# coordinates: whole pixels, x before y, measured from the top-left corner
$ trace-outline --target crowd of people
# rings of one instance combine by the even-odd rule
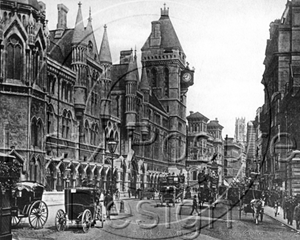
[[[297,230],[298,229],[300,229],[300,196],[298,195],[291,196],[284,193],[283,192],[275,191],[271,192],[271,191],[265,193],[265,204],[269,206],[274,208],[274,216],[277,217],[280,213],[282,208],[283,219],[286,219],[288,225],[293,225],[293,221],[295,220]]]
[[[283,212],[283,218],[286,219],[287,219],[287,224],[292,225],[294,220],[295,220],[297,229],[299,229],[300,227],[300,202],[298,198],[298,196],[283,196],[281,200],[281,202],[279,198],[276,204],[278,206],[274,209],[278,208],[282,208]],[[275,218],[278,213],[280,212],[276,212],[275,210]]]

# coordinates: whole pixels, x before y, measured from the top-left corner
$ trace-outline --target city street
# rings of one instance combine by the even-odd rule
[[[205,205],[201,210],[201,218],[195,215],[190,216],[192,200],[185,200],[180,211],[180,204],[168,207],[159,205],[159,200],[144,200],[130,199],[125,201],[125,213],[122,213],[117,216],[112,216],[112,220],[106,220],[103,229],[99,221],[94,228],[90,229],[88,233],[83,233],[81,228],[67,228],[64,232],[56,232],[54,225],[54,217],[57,209],[61,208],[62,206],[49,207],[50,214],[46,225],[44,229],[36,230],[31,229],[27,222],[23,221],[18,227],[13,229],[13,237],[18,240],[27,239],[70,239],[74,240],[79,239],[170,239],[255,239],[270,239],[274,240],[278,239],[299,239],[299,234],[287,227],[281,225],[281,223],[265,215],[263,221],[256,226],[250,214],[245,215],[242,213],[241,220],[238,220],[238,210],[236,207],[232,213],[232,229],[227,220],[227,207],[221,203],[217,205],[214,212],[214,219],[212,226],[209,221],[209,212]],[[118,207],[120,202],[116,202]]]

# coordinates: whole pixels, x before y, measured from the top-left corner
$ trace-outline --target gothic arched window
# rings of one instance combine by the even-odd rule
[[[164,95],[167,97],[169,97],[169,71],[166,67],[164,70]]]
[[[49,134],[53,132],[53,109],[51,108],[53,108],[51,105],[47,107],[47,133]]]
[[[33,71],[34,77],[33,75],[35,82],[36,80],[37,85],[40,85],[41,81],[39,80],[42,79],[39,75],[40,68],[41,64],[42,54],[41,47],[38,45],[37,45],[33,53]]]
[[[157,78],[158,76],[157,75],[157,71],[154,67],[151,71],[152,77],[152,87],[158,87],[158,82]]]
[[[89,143],[89,124],[87,120],[85,123],[85,133],[84,131],[85,135],[85,143]]]
[[[36,146],[41,149],[42,148],[43,136],[43,124],[40,118],[37,123],[37,144]]]
[[[37,146],[37,141],[38,139],[37,134],[38,136],[37,122],[36,118],[33,118],[31,122],[31,145],[33,146]]]
[[[67,115],[66,122],[66,138],[69,139],[70,139],[71,135],[71,116],[70,111]]]
[[[99,128],[97,124],[96,124],[95,128],[94,137],[94,145],[97,145],[98,144],[98,140]]]
[[[67,118],[66,120],[67,116],[67,112],[65,111],[64,110],[62,117],[62,137],[64,138],[68,137],[66,136],[66,132]]]
[[[90,131],[90,144],[95,145],[94,141],[95,133],[95,124],[92,124]]]
[[[13,79],[17,79],[21,80],[23,67],[23,49],[21,42],[15,35],[8,40],[7,51],[7,60],[6,64],[7,68],[7,78]]]

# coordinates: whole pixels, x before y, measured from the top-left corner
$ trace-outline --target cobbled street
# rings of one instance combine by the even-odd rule
[[[26,221],[23,221],[18,227],[13,229],[13,234],[14,238],[19,240],[26,239],[62,239],[66,240],[103,239],[169,239],[222,239],[226,240],[231,239],[243,239],[247,240],[254,239],[270,239],[274,240],[278,239],[299,239],[300,235],[286,226],[282,226],[279,222],[264,214],[263,221],[256,225],[251,215],[242,213],[240,221],[238,207],[234,208],[232,212],[232,229],[227,219],[227,206],[218,203],[214,211],[214,219],[211,225],[209,221],[209,212],[206,204],[201,210],[201,218],[195,215],[191,216],[191,200],[185,200],[180,210],[180,204],[177,202],[174,208],[171,204],[170,207],[160,205],[158,200],[143,200],[131,199],[125,201],[125,213],[113,216],[111,220],[106,220],[102,229],[100,222],[97,222],[96,226],[90,229],[88,233],[83,233],[82,229],[71,227],[62,232],[56,232],[54,225],[54,209],[50,209],[50,214],[45,229],[35,230],[31,229]]]

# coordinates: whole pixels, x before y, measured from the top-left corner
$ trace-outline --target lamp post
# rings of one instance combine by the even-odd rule
[[[187,186],[189,187],[190,173],[190,166],[188,165],[186,166],[187,176]]]
[[[113,195],[113,167],[114,167],[113,163],[114,163],[113,159],[113,155],[115,151],[118,144],[118,141],[113,139],[114,138],[110,138],[107,143],[108,149],[111,154],[111,185],[110,187],[111,195]]]

